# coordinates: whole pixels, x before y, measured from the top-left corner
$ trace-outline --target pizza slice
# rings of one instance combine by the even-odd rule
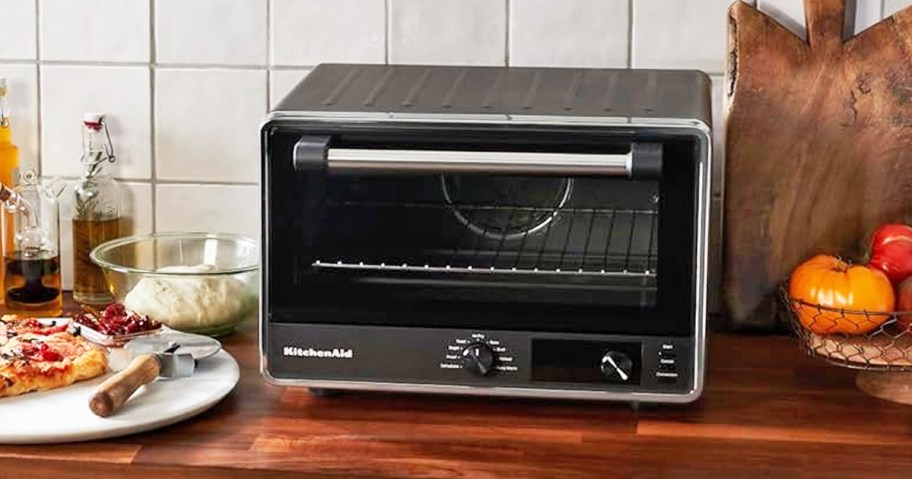
[[[45,335],[32,332],[17,333],[9,336],[6,343],[0,347],[0,398],[19,395],[36,391],[43,391],[68,386],[76,382],[93,378],[104,374],[107,368],[107,356],[102,349],[71,333],[64,331]],[[7,331],[11,330],[8,326],[18,326],[7,321]]]
[[[12,338],[22,334],[31,333],[45,336],[61,332],[67,331],[68,325],[65,320],[57,320],[43,321],[33,318],[21,318],[15,315],[3,315],[0,319],[0,346],[4,345]]]

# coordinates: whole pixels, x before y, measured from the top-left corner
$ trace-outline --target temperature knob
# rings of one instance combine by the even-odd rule
[[[631,377],[633,369],[633,362],[627,354],[619,351],[609,351],[602,358],[600,367],[602,372],[607,379],[614,382],[627,382]]]
[[[497,360],[496,354],[488,345],[478,342],[470,344],[463,349],[462,354],[462,361],[465,368],[473,374],[480,376],[485,376],[491,373]]]

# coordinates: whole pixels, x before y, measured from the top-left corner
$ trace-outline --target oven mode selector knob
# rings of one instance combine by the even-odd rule
[[[462,350],[462,361],[465,368],[473,374],[480,376],[485,376],[489,374],[493,371],[497,359],[496,354],[492,348],[483,343],[476,342],[468,345]]]
[[[606,379],[616,382],[627,382],[631,375],[633,370],[633,362],[627,354],[619,351],[609,351],[602,357],[600,368]]]

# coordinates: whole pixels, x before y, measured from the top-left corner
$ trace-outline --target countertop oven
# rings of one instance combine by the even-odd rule
[[[685,403],[699,396],[703,379],[710,180],[710,81],[702,72],[682,71],[360,65],[320,65],[268,117],[262,126],[263,264],[261,331],[264,375],[273,383],[323,389],[364,389]]]

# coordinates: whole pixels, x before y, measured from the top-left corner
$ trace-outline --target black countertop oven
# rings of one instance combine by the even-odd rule
[[[703,377],[710,169],[710,80],[701,72],[683,71],[360,65],[322,65],[313,70],[267,118],[261,129],[263,215],[262,372],[272,383],[324,390],[355,389],[686,403],[699,396]]]

